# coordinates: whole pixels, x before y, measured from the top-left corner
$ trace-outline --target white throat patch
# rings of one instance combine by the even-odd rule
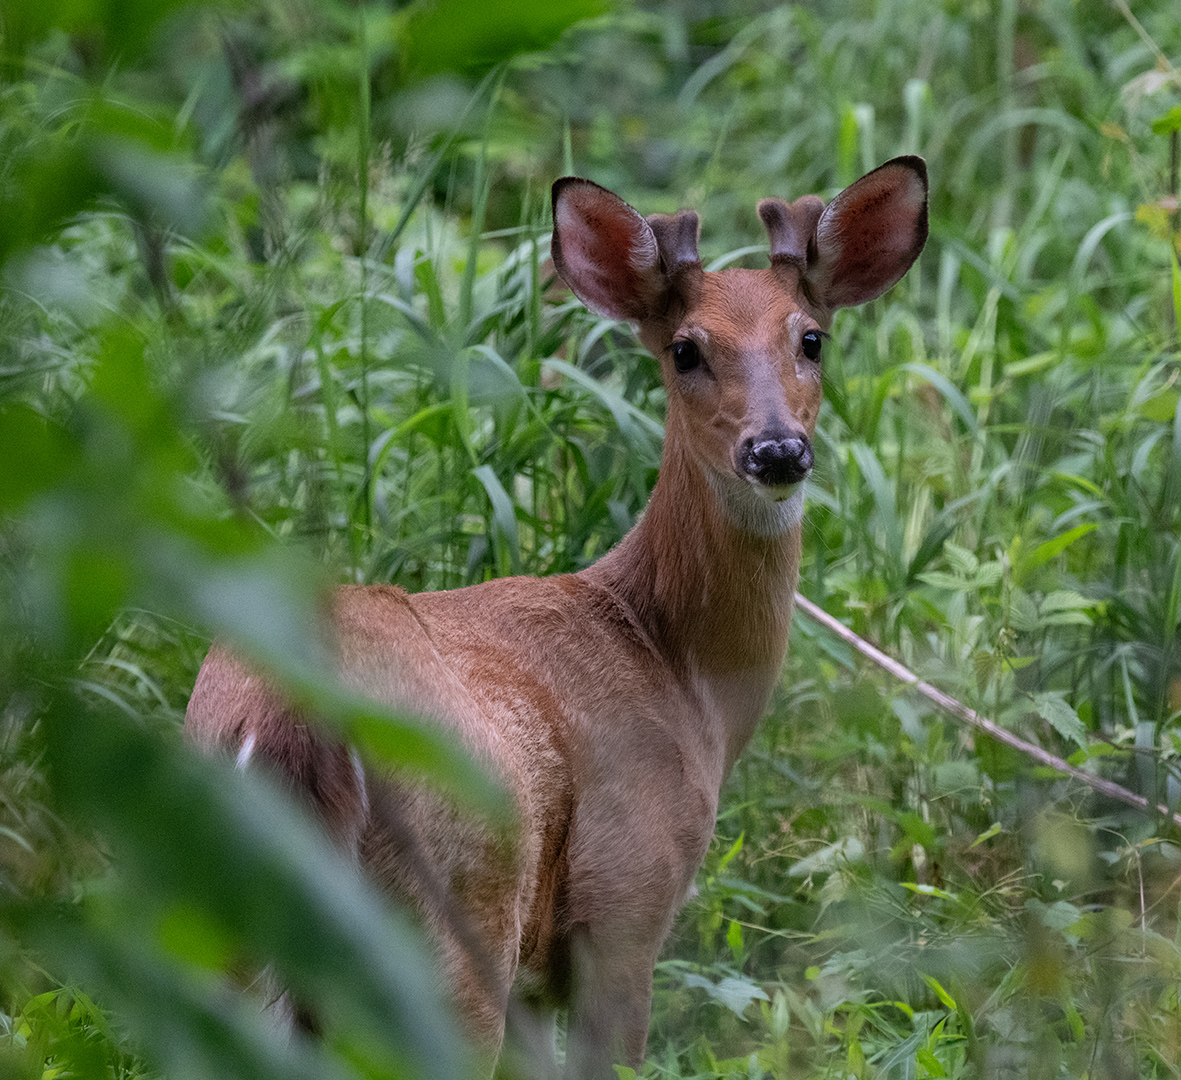
[[[726,515],[733,525],[743,532],[767,538],[779,536],[800,524],[804,510],[804,492],[806,481],[775,488],[768,488],[753,481],[745,481],[736,476],[725,476],[707,468],[706,473],[711,488],[717,496]]]

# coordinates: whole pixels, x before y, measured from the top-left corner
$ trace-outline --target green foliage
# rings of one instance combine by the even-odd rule
[[[835,323],[806,532],[802,590],[934,683],[1005,726],[1176,811],[1181,793],[1181,416],[1176,154],[1181,30],[1166,0],[1127,7],[1042,2],[664,5],[416,3],[404,8],[277,0],[207,6],[78,3],[5,5],[0,93],[0,689],[0,1074],[16,1076],[465,1076],[469,1053],[445,1013],[418,930],[390,914],[279,793],[188,752],[177,726],[209,636],[230,640],[372,755],[416,770],[495,818],[499,795],[461,751],[430,731],[341,695],[312,628],[320,588],[335,580],[393,581],[412,589],[447,588],[505,573],[576,570],[616,543],[642,508],[658,464],[663,398],[656,367],[623,327],[594,319],[550,282],[548,184],[563,172],[591,176],[648,212],[696,206],[715,265],[758,260],[757,198],[833,192],[893,153],[922,152],[932,173],[932,237],[920,264],[889,296]],[[1178,1077],[1178,850],[1170,823],[1104,801],[953,725],[801,617],[776,705],[725,790],[718,840],[658,970],[648,1077]],[[231,983],[249,981],[266,965],[324,1020],[323,1040],[285,1039]]]

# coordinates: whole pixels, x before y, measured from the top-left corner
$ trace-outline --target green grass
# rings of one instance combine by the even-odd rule
[[[932,175],[932,236],[920,263],[889,296],[836,322],[805,535],[801,591],[929,680],[1013,731],[1175,810],[1181,797],[1181,452],[1175,144],[1181,116],[1181,25],[1165,0],[1136,8],[1051,2],[657,6],[622,8],[559,32],[596,8],[560,4],[544,27],[523,4],[507,36],[483,38],[477,6],[355,7],[275,1],[217,10],[176,6],[117,21],[96,5],[60,15],[21,3],[5,13],[0,115],[0,515],[0,746],[0,1004],[6,1076],[393,1076],[423,1060],[413,987],[427,977],[416,932],[384,923],[373,897],[352,896],[354,923],[316,898],[333,856],[295,824],[251,834],[224,795],[224,778],[178,746],[177,727],[209,635],[220,634],[284,671],[306,695],[326,695],[311,627],[317,586],[336,580],[393,581],[415,590],[581,567],[616,543],[642,509],[659,461],[663,396],[657,369],[625,328],[594,319],[550,280],[548,184],[570,170],[607,185],[645,212],[699,209],[705,258],[759,265],[758,197],[834,191],[894,153],[922,152]],[[1103,799],[956,725],[801,616],[773,710],[726,787],[717,840],[658,970],[648,1077],[1176,1077],[1181,1075],[1181,853],[1169,824]],[[267,956],[314,1001],[338,1001],[323,1045],[283,1047],[219,976]],[[407,739],[385,752],[452,781],[462,767],[447,744]],[[452,1058],[427,1070],[466,1068],[441,1005],[428,1030]],[[391,961],[366,984],[349,966],[378,936]],[[265,931],[256,906],[279,889],[294,899]],[[363,709],[331,699],[337,723],[364,735]],[[337,955],[293,947],[308,936],[340,943]],[[287,820],[266,791],[256,813]]]

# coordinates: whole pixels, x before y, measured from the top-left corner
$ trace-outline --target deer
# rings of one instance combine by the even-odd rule
[[[756,208],[769,236],[769,268],[704,271],[698,251],[699,217],[693,210],[644,217],[618,196],[588,180],[567,176],[553,184],[552,260],[561,279],[593,313],[630,323],[658,363],[667,392],[666,432],[657,482],[641,517],[614,548],[577,573],[499,578],[447,591],[412,594],[386,584],[341,586],[331,597],[329,625],[339,677],[348,688],[446,727],[508,790],[516,818],[510,839],[421,783],[371,765],[289,705],[265,676],[215,642],[201,668],[185,717],[188,736],[245,764],[263,762],[303,795],[330,834],[387,895],[414,908],[437,948],[438,964],[469,1035],[494,1067],[515,1001],[542,1015],[567,1010],[565,1076],[578,1080],[614,1077],[614,1063],[640,1069],[646,1053],[655,963],[712,840],[722,785],[765,710],[786,654],[801,552],[805,481],[815,465],[812,442],[822,399],[822,353],[835,310],[867,303],[896,284],[920,255],[928,232],[926,165],[921,157],[902,155],[860,178],[833,198],[761,199]]]

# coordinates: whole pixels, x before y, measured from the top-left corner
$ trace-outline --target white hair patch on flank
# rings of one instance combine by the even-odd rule
[[[240,748],[236,757],[235,764],[235,768],[241,771],[245,771],[254,752],[256,741],[256,734],[252,732],[247,735]]]
[[[350,752],[350,757],[353,767],[358,791],[360,795],[363,815],[367,820],[370,812],[370,803],[363,764],[357,751],[354,747]]]

